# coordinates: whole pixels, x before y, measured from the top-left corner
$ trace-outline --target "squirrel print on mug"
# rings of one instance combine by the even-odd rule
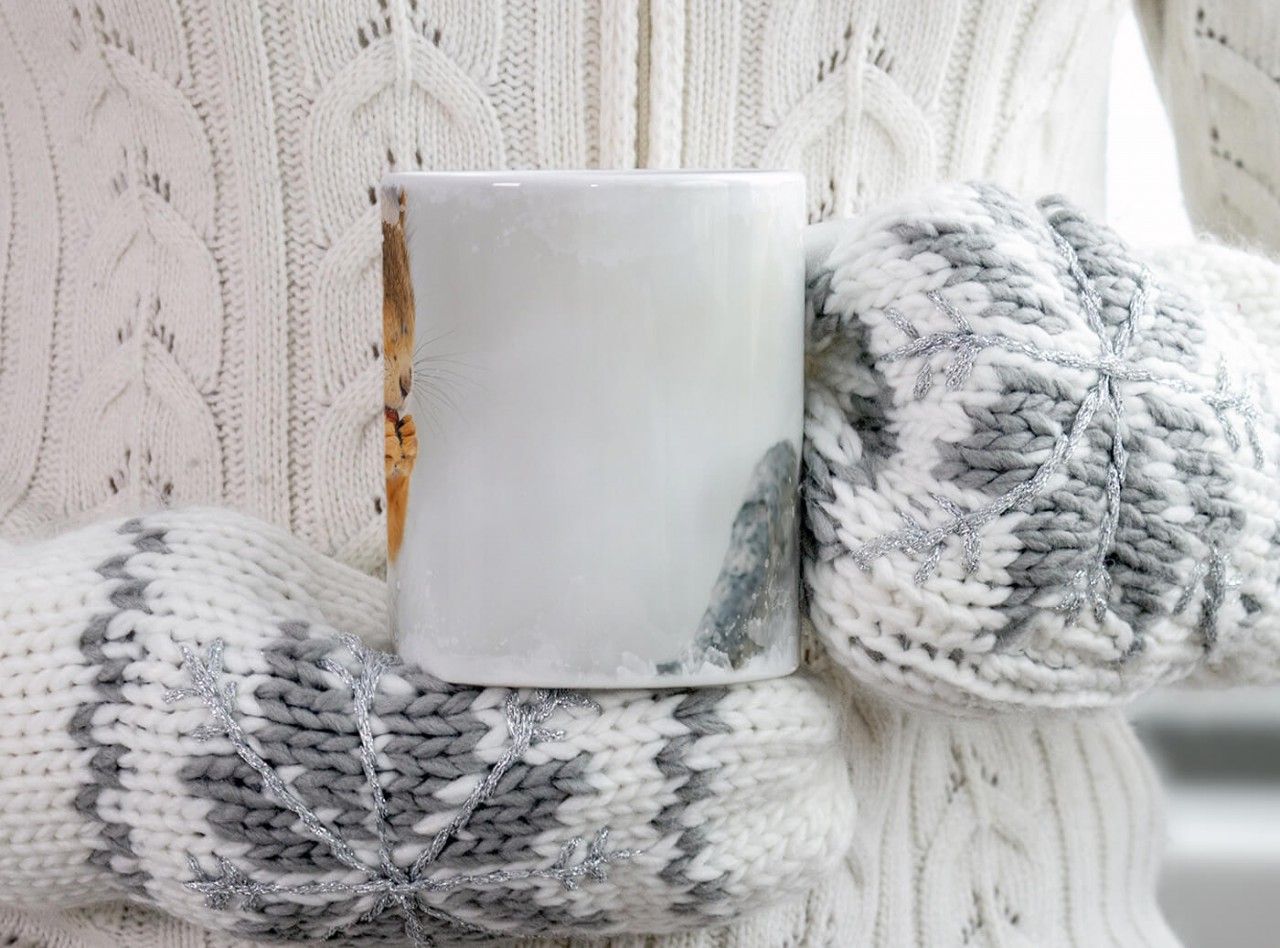
[[[382,194],[382,260],[384,291],[383,316],[385,470],[387,502],[387,549],[390,562],[394,562],[401,546],[407,509],[410,477],[418,449],[416,427],[412,416],[405,410],[413,381],[415,307],[404,228],[405,214],[405,193]]]

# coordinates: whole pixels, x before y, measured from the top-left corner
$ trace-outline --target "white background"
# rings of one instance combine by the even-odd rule
[[[1134,17],[1129,12],[1120,25],[1112,66],[1107,161],[1107,198],[1109,223],[1130,243],[1140,246],[1187,242],[1192,235],[1179,184],[1173,136]]]

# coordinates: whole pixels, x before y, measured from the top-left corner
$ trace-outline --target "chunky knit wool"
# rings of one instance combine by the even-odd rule
[[[864,216],[854,225],[823,225],[833,244],[810,274],[813,285],[805,483],[811,546],[806,575],[814,620],[833,656],[860,677],[898,694],[946,704],[1095,705],[1124,700],[1160,681],[1181,678],[1202,664],[1204,675],[1242,681],[1272,677],[1280,659],[1280,495],[1280,420],[1268,387],[1275,357],[1227,305],[1203,306],[1178,288],[1176,275],[1150,272],[1114,235],[1057,198],[1029,208],[996,188],[979,185],[941,189]]]
[[[842,856],[852,827],[853,799],[840,739],[843,715],[830,683],[808,674],[733,689],[577,694],[450,687],[367,646],[387,627],[382,583],[318,558],[284,532],[220,511],[195,510],[106,522],[6,554],[0,566],[0,672],[4,745],[0,779],[0,900],[53,907],[100,902],[105,890],[118,891],[205,925],[249,936],[309,940],[338,931],[353,939],[464,937],[495,933],[658,931],[697,928],[803,892],[827,875]]]
[[[454,944],[476,926],[490,931],[714,926],[711,932],[671,937],[671,945],[864,944],[882,926],[942,944],[977,925],[1042,944],[1064,929],[1086,934],[1089,944],[1130,944],[1129,934],[1165,941],[1151,898],[1152,776],[1119,717],[994,722],[982,727],[915,714],[865,695],[843,704],[829,672],[725,690],[594,694],[594,706],[566,698],[447,687],[412,669],[389,666],[363,642],[343,641],[337,627],[381,643],[383,584],[327,562],[282,531],[219,511],[186,511],[105,523],[41,544],[8,549],[0,563],[1,705],[0,900],[49,910],[125,894],[211,928],[242,935],[303,938],[341,928],[349,937],[405,935],[404,906],[379,901],[383,882],[443,844],[423,865],[417,937],[445,930]],[[864,802],[846,874],[831,871],[848,845],[854,800]],[[895,893],[915,890],[935,910],[919,917]],[[755,911],[728,930],[714,923],[749,907]],[[41,932],[36,917],[18,915],[19,931]],[[83,926],[71,944],[94,944],[93,929]],[[1011,773],[1005,756],[1035,764]]]
[[[1,193],[9,194],[0,217],[5,428],[0,445],[0,531],[15,537],[159,503],[221,503],[289,528],[321,551],[371,571],[383,556],[377,332],[379,232],[372,188],[392,168],[785,166],[806,172],[813,219],[847,215],[940,180],[991,179],[1023,196],[1062,192],[1100,213],[1106,65],[1120,0],[946,0],[906,8],[889,0],[582,3],[560,6],[508,0],[437,6],[418,0],[362,0],[310,8],[290,0],[49,3],[21,0],[0,12]],[[1264,0],[1155,0],[1141,5],[1178,125],[1193,210],[1202,222],[1266,246],[1280,247],[1274,132],[1280,101],[1280,12]]]

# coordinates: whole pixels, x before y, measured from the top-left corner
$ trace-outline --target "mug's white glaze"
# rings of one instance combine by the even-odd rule
[[[679,686],[758,679],[794,671],[798,649],[796,485],[803,417],[803,184],[801,176],[782,172],[598,172],[397,173],[385,179],[382,198],[390,220],[403,193],[406,241],[416,307],[415,371],[407,406],[416,422],[420,452],[411,476],[403,543],[390,571],[398,647],[403,657],[458,683],[555,687]]]

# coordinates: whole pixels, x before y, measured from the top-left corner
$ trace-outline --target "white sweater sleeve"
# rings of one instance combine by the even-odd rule
[[[1195,225],[1219,237],[1275,255],[1280,254],[1280,5],[1271,0],[1136,0],[1137,11],[1177,139],[1184,194]]]

